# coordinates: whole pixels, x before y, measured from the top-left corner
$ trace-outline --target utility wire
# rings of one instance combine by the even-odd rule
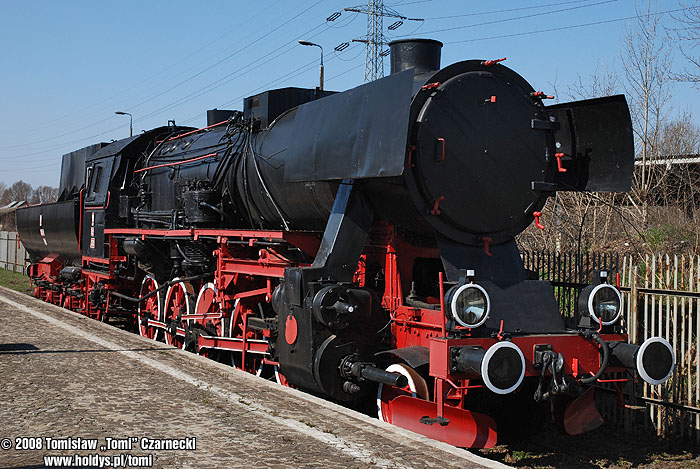
[[[218,109],[224,108],[244,98],[255,95],[259,90],[267,89],[271,86],[282,81],[305,73],[318,65],[318,59],[315,59],[273,80],[245,93],[215,107]],[[189,123],[198,118],[202,117],[205,114],[201,112],[182,121],[185,124]],[[325,62],[329,62],[334,58],[332,57]]]
[[[549,28],[538,30],[476,38],[455,41],[445,42],[445,44],[454,44],[513,37],[544,33],[556,31],[593,26],[641,18],[649,15],[643,14],[612,19],[553,28]],[[282,80],[291,75],[296,76],[306,72],[307,67],[308,68],[317,62],[313,61],[298,68],[269,83],[250,92],[240,96],[217,107],[224,107],[238,100],[251,95],[255,92],[272,84]],[[2,159],[16,159],[43,153],[71,144],[81,142],[101,136],[120,129],[122,125],[110,130],[96,134],[92,136],[57,145],[45,151],[41,151],[15,156],[5,157]],[[694,7],[687,7],[652,13],[650,15],[654,16],[689,10]],[[328,79],[330,80],[360,67],[359,65]],[[196,117],[192,117],[185,121],[185,123],[199,117],[203,114],[199,113]]]
[[[208,85],[193,92],[175,102],[161,108],[138,119],[143,120],[151,117],[157,114],[173,108],[197,98],[253,71],[294,49],[297,43],[296,39],[284,44],[247,65],[238,69]],[[321,24],[299,35],[308,39],[313,39],[331,28],[326,24]],[[270,83],[278,82],[292,74],[295,76],[305,72],[308,67],[318,62],[315,58],[313,61],[274,80]],[[217,106],[217,108],[225,107],[229,104],[245,97],[251,96],[256,91],[264,88],[268,85],[264,85],[244,94],[225,104]],[[286,47],[286,49],[252,68],[246,69],[261,60]],[[181,122],[187,123],[201,116],[203,113],[202,112]],[[326,26],[323,30],[310,36],[308,35],[318,29]],[[302,70],[299,74],[293,74],[299,70]]]
[[[258,88],[241,95],[233,100],[227,102],[218,106],[218,108],[223,108],[239,100],[252,95],[257,91],[268,87],[286,79],[295,77],[301,75],[317,65],[318,61],[314,60],[310,62]],[[364,61],[357,65],[331,76],[326,79],[327,83],[351,72],[359,69],[364,66]],[[48,169],[44,166],[40,167],[34,166],[29,167],[25,166],[24,167],[12,170],[12,172],[33,172],[53,171],[52,169]],[[181,123],[187,124],[198,118],[202,117],[206,113],[200,113],[195,116],[190,117]],[[119,129],[121,127],[97,135],[93,137],[88,137],[85,139],[90,139]],[[330,57],[327,62],[332,61],[334,57]],[[34,154],[45,153],[46,152],[38,152]],[[13,159],[16,157],[9,157]]]
[[[407,2],[401,2],[394,3],[390,5],[386,5],[391,8],[392,8],[396,6],[404,6],[413,4],[426,3],[434,1],[432,0],[413,0],[415,1]],[[579,0],[582,1],[584,0]]]
[[[44,128],[55,127],[56,122],[61,122],[74,120],[76,119],[68,119],[73,116],[78,116],[78,119],[84,119],[86,111],[110,102],[113,99],[131,90],[140,86],[165,73],[183,63],[187,62],[191,57],[199,55],[202,51],[233,33],[239,31],[241,24],[237,25],[215,39],[209,42],[187,55],[183,57],[178,61],[164,68],[144,79],[108,97],[79,109],[75,111],[55,118],[45,125],[37,124],[29,126],[35,131]],[[283,0],[277,0],[250,17],[248,17],[241,23],[249,23],[251,19],[258,17],[273,6]],[[107,120],[107,118],[93,124],[96,125]],[[11,147],[0,147],[0,149],[11,148],[16,148],[16,145]],[[172,75],[168,77],[172,80]]]
[[[272,51],[260,57],[254,61],[244,66],[189,94],[138,119],[144,120],[197,98],[253,71],[283,55],[296,47],[296,40],[292,40],[278,47]],[[307,38],[316,37],[328,28],[325,24],[321,24],[301,35],[305,37],[310,33],[319,28],[326,26],[326,29]],[[285,48],[286,49],[253,67],[249,68],[256,63]]]
[[[491,14],[506,13],[525,10],[530,10],[555,6],[579,3],[585,3],[593,0],[570,0],[568,1],[560,2],[514,8],[505,9],[463,14],[434,17],[426,17],[425,20],[432,20],[451,19],[464,17],[481,16],[489,15]]]
[[[86,141],[114,132],[122,128],[121,126],[87,137],[55,145],[39,151],[18,155],[3,157],[2,160],[15,160],[46,153],[69,145]],[[314,60],[274,80],[268,84],[263,85],[250,92],[243,95],[223,105],[217,106],[217,108],[222,108],[233,102],[253,94],[257,91],[266,87],[273,83],[280,81],[296,73],[300,74],[304,73],[319,62],[315,58]],[[273,60],[277,57],[287,52],[288,50],[269,59],[244,73],[248,73]],[[263,58],[268,56],[284,47],[297,41],[293,40],[269,53],[262,57]],[[199,117],[205,113],[198,113],[197,116],[192,117],[184,121],[183,124],[187,123]],[[236,76],[223,83],[217,84],[217,88],[239,76]],[[157,113],[152,113],[138,120],[143,120]],[[324,26],[324,23],[310,30],[311,31]],[[195,96],[187,100],[188,101],[199,96]],[[163,108],[157,112],[165,111],[165,108]],[[334,58],[332,57],[326,61],[329,62]],[[184,102],[177,103],[175,105],[184,104]],[[199,90],[200,91],[206,88],[206,87]],[[232,74],[226,75],[231,76]],[[312,38],[316,35],[310,37]]]
[[[193,75],[162,92],[154,95],[143,101],[133,106],[127,108],[126,110],[129,111],[133,110],[157,98],[190,81],[217,66],[229,60],[242,51],[256,44],[259,40],[263,39],[273,32],[278,30],[280,28],[285,26],[314,7],[321,3],[324,0],[319,0],[309,7],[301,11],[291,18],[286,21],[281,25],[274,28],[260,37],[251,41],[245,46],[210,66]]]
[[[246,45],[225,57],[217,62],[194,74],[161,92],[151,96],[135,105],[129,107],[125,107],[126,111],[131,111],[159,97],[192,80],[223,63],[227,61],[271,34],[277,31],[322,2],[322,0],[318,0],[307,8],[281,24],[273,28],[261,36],[253,40]],[[17,145],[0,147],[0,149],[12,149],[25,147],[58,139],[80,132],[114,118],[111,114],[110,116],[93,123],[57,136],[51,137],[36,141]],[[139,117],[135,121],[143,120],[147,117]]]
[[[428,31],[424,31],[423,34],[428,34],[456,30],[488,25],[496,24],[513,21],[534,17],[540,17],[544,15],[548,15],[568,11],[576,10],[589,7],[618,2],[619,0],[606,0],[593,3],[591,3],[574,7],[565,8],[543,12],[502,19],[466,25]]]
[[[289,49],[267,60],[255,67],[239,75],[220,83],[224,79],[230,77],[240,71],[281,49],[295,42],[295,40],[287,43],[281,46],[269,53],[257,59],[253,62],[198,90],[186,96],[187,99],[181,98],[174,103],[172,103],[135,120],[136,121],[142,121],[164,111],[185,103],[219,87],[243,75],[252,71],[282,55],[290,50]],[[38,151],[18,155],[3,157],[2,160],[13,160],[46,153],[73,144],[82,142],[96,138],[119,130],[123,126],[119,126],[97,134],[87,137],[46,147]],[[109,118],[83,127],[79,129],[65,133],[60,136],[42,140],[47,141],[53,140],[83,131],[87,129],[114,117],[110,116]],[[321,27],[325,26],[325,22],[302,34],[305,35]],[[21,146],[32,145],[41,141],[29,143]],[[319,33],[311,37],[316,37]],[[211,86],[217,83],[219,85]]]
[[[693,7],[688,7],[646,14],[637,15],[613,19],[573,25],[524,32],[484,37],[456,41],[446,42],[444,44],[454,44],[472,42],[495,39],[515,37],[564,30],[572,29],[624,21],[641,18],[648,16],[655,16],[692,9]]]

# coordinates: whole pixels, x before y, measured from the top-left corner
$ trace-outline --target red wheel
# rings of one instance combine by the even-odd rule
[[[181,320],[182,315],[189,314],[193,308],[191,305],[193,290],[192,286],[188,283],[178,281],[180,278],[175,278],[176,283],[172,285],[168,288],[163,310],[163,319],[166,325],[165,338],[167,344],[180,348],[184,347],[184,336],[177,332],[177,328],[182,328],[183,324]]]
[[[258,304],[251,307],[244,304],[236,299],[229,324],[228,337],[243,339],[245,326],[244,324],[245,316],[256,316],[260,318],[264,318],[262,304]],[[264,367],[264,356],[258,355],[251,352],[246,353],[245,363],[241,363],[242,354],[234,351],[231,355],[231,363],[234,367],[258,376],[262,375]],[[268,342],[260,332],[249,329],[245,335],[246,341],[261,341]]]
[[[213,324],[216,331],[216,335],[221,337],[225,336],[224,324],[224,320],[220,303],[216,300],[217,290],[213,283],[206,283],[201,288],[198,295],[195,307],[195,314],[202,315],[205,317],[193,320],[203,326],[210,322]]]
[[[221,305],[217,300],[217,290],[214,284],[210,282],[203,285],[200,290],[197,299],[194,310],[196,315],[202,315],[203,317],[191,320],[190,323],[195,322],[201,325],[203,329],[206,324],[212,324],[215,330],[214,335],[220,337],[226,336],[223,313]],[[203,356],[221,361],[221,351],[205,348],[196,351]],[[211,331],[206,333],[211,336]]]
[[[161,321],[162,309],[161,293],[159,292],[143,301],[138,303],[137,318],[137,324],[139,333],[142,337],[146,337],[153,340],[157,340],[162,339],[162,333],[160,329],[153,326],[143,324],[144,319]],[[142,297],[157,290],[160,286],[156,280],[152,275],[147,275],[143,280],[141,286],[139,296]]]
[[[424,379],[412,368],[404,364],[393,364],[386,368],[387,372],[399,373],[407,378],[408,382],[407,386],[403,388],[398,388],[391,386],[380,384],[378,388],[377,397],[377,408],[379,420],[385,422],[392,423],[390,407],[390,401],[395,398],[401,395],[406,395],[423,399],[429,399],[428,386]]]

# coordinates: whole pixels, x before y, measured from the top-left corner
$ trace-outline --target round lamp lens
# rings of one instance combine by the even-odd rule
[[[478,327],[484,323],[488,317],[490,306],[490,301],[488,295],[484,289],[478,285],[472,284],[468,284],[460,287],[455,293],[452,299],[451,307],[454,319],[459,324],[465,327],[473,328]]]
[[[602,322],[603,325],[609,325],[617,321],[621,313],[622,307],[622,300],[619,292],[613,286],[606,284],[602,284],[595,288],[590,297],[589,304],[589,309],[593,318],[598,322]]]

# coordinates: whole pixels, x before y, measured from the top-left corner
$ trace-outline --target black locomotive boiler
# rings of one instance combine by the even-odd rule
[[[674,367],[674,349],[663,338],[650,337],[641,345],[631,345],[621,322],[622,297],[609,272],[598,272],[579,298],[580,323],[566,328],[550,282],[530,279],[513,238],[540,217],[546,199],[557,191],[626,191],[630,188],[634,157],[630,117],[624,95],[545,106],[546,96],[497,60],[466,60],[440,69],[441,43],[431,40],[402,40],[391,43],[391,75],[341,93],[293,88],[271,90],[245,99],[243,111],[210,110],[207,128],[162,127],[114,143],[93,145],[63,156],[60,201],[18,210],[17,227],[31,257],[35,296],[100,320],[120,317],[131,322],[141,335],[231,363],[251,373],[274,376],[279,382],[350,404],[376,398],[378,418],[460,447],[489,447],[497,442],[497,421],[489,409],[551,401],[560,427],[572,434],[592,429],[602,421],[593,402],[594,385],[608,373],[620,372],[656,385],[667,381]]]

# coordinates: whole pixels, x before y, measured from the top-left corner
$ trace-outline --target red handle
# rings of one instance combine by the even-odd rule
[[[485,237],[485,235],[482,239],[484,246],[484,251],[485,255],[490,256],[494,255],[491,253],[490,252],[489,248],[492,241],[492,238],[490,237]]]
[[[439,203],[446,198],[443,196],[441,196],[437,198],[434,203],[434,206],[430,213],[433,215],[439,215],[441,212],[439,208]]]
[[[422,90],[427,90],[434,89],[440,86],[441,83],[439,82],[434,82],[432,83],[426,84],[421,87]]]
[[[540,222],[540,218],[542,214],[541,212],[537,211],[532,213],[535,220],[535,225],[540,229],[544,230],[546,228]]]
[[[556,153],[555,156],[557,160],[558,171],[561,173],[564,173],[568,170],[562,166],[562,158],[564,157],[564,153]]]
[[[535,97],[543,99],[554,99],[554,96],[548,95],[544,95],[546,94],[542,91],[538,91],[534,92],[531,92],[530,95],[531,97]]]
[[[408,148],[408,153],[407,166],[410,167],[415,167],[415,165],[413,162],[413,154],[416,149],[416,145],[409,145]]]
[[[483,66],[487,66],[487,67],[498,63],[506,60],[506,57],[502,57],[504,58],[489,60],[483,61],[482,64]]]
[[[446,144],[446,142],[444,138],[439,138],[437,139],[441,144],[441,156],[439,160],[436,161],[438,162],[443,162],[445,158]]]

